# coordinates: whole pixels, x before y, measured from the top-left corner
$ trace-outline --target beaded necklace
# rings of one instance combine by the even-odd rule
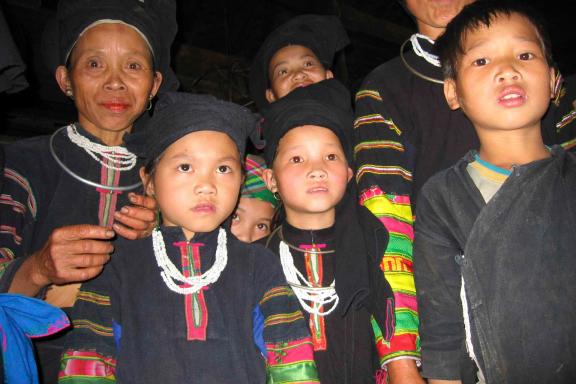
[[[159,228],[155,228],[152,233],[152,237],[154,253],[157,263],[161,270],[161,275],[164,282],[169,289],[176,293],[185,295],[189,294],[193,294],[199,291],[203,288],[217,281],[221,273],[227,265],[227,236],[225,230],[220,228],[218,236],[215,261],[212,267],[203,274],[196,276],[185,277],[181,272],[171,261],[168,257],[163,236]],[[176,280],[186,286],[178,285],[175,281]]]
[[[314,287],[298,270],[295,266],[293,258],[288,245],[284,241],[280,241],[279,250],[282,268],[287,281],[293,290],[301,305],[309,314],[320,316],[326,316],[335,310],[339,302],[339,298],[335,289],[335,279],[329,287]],[[323,305],[333,304],[328,310],[323,311]],[[308,250],[306,252],[313,253],[316,251]],[[310,301],[312,305],[308,304]]]

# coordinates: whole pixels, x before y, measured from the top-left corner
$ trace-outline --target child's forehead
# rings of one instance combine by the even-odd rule
[[[314,125],[302,125],[290,129],[281,139],[279,143],[279,147],[288,145],[293,146],[304,146],[313,142],[321,141],[323,143],[327,145],[336,145],[341,147],[342,145],[339,138],[332,129],[326,127]]]
[[[536,26],[524,15],[516,12],[508,13],[501,12],[496,14],[489,19],[489,24],[481,23],[469,26],[464,32],[462,36],[462,45],[465,52],[474,48],[478,45],[492,41],[505,38],[514,38],[520,41],[541,42]]]
[[[184,135],[177,140],[168,147],[167,151],[188,151],[191,156],[197,153],[216,152],[233,155],[238,158],[239,154],[239,151],[234,141],[230,136],[223,132],[208,129],[191,132]]]

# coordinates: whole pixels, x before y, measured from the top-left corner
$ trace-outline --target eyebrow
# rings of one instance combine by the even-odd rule
[[[189,159],[194,160],[195,158],[194,154],[178,153],[176,154],[175,154],[169,158],[170,160],[179,159]],[[216,159],[215,158],[215,162],[237,161],[240,162],[239,158],[231,155],[227,155],[227,156],[220,157]]]

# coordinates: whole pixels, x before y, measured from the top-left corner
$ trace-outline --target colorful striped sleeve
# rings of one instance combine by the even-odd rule
[[[3,171],[2,190],[0,196],[0,292],[7,292],[11,283],[11,277],[14,273],[9,273],[11,269],[15,268],[17,263],[14,263],[15,258],[21,256],[23,243],[24,229],[36,220],[37,210],[37,201],[30,182],[20,173],[16,170],[6,166]]]
[[[116,381],[115,377],[116,365],[116,348],[121,328],[113,319],[110,295],[107,285],[109,280],[106,273],[107,267],[99,277],[82,285],[80,290],[71,316],[74,329],[67,337],[64,352],[61,359],[61,366],[59,374],[59,383],[92,384],[112,383]]]
[[[303,383],[320,383],[313,355],[313,346],[305,320],[292,290],[287,286],[278,286],[268,290],[263,296],[259,304],[264,318],[264,341],[267,351],[267,363],[268,375],[274,384]]]
[[[413,149],[387,110],[382,96],[378,90],[370,89],[361,89],[356,96],[356,116],[354,131],[356,144],[354,150],[357,171],[356,178],[361,194],[359,202],[373,213],[383,224],[389,232],[389,240],[381,261],[381,268],[394,293],[395,315],[394,334],[389,342],[379,336],[376,329],[377,348],[382,365],[400,358],[420,359],[420,350],[418,330],[418,315],[412,265],[413,221],[411,201],[413,161]]]

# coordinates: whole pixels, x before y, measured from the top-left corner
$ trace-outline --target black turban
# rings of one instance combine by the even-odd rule
[[[327,128],[333,131],[339,138],[349,163],[352,163],[352,140],[353,118],[350,93],[346,87],[336,79],[329,79],[301,88],[296,89],[286,96],[271,104],[264,112],[263,132],[266,143],[264,153],[267,164],[271,167],[276,153],[279,141],[290,129],[305,125],[312,125]]]
[[[255,56],[251,67],[250,78],[250,93],[257,107],[261,111],[269,105],[264,93],[269,86],[269,76],[268,72],[269,62],[277,51],[288,45],[301,45],[310,49],[327,69],[332,67],[335,54],[350,43],[347,33],[339,19],[332,15],[317,15],[309,14],[295,17],[279,27],[270,34],[264,42]]]
[[[57,61],[52,57],[48,58],[52,67],[59,65],[65,65],[70,53],[81,33],[95,22],[102,20],[111,20],[124,22],[137,29],[147,40],[153,52],[153,59],[157,70],[162,73],[164,78],[162,90],[173,90],[178,88],[178,82],[170,66],[170,48],[177,32],[176,9],[176,0],[60,0],[58,4],[56,32],[58,45],[57,50],[58,56]]]
[[[167,92],[160,95],[153,115],[147,124],[146,129],[130,134],[126,138],[126,146],[132,152],[148,161],[156,159],[173,143],[189,133],[208,130],[225,133],[234,141],[243,159],[247,137],[254,137],[256,129],[256,118],[250,110],[234,103],[221,100],[209,95],[202,95],[179,92]]]

